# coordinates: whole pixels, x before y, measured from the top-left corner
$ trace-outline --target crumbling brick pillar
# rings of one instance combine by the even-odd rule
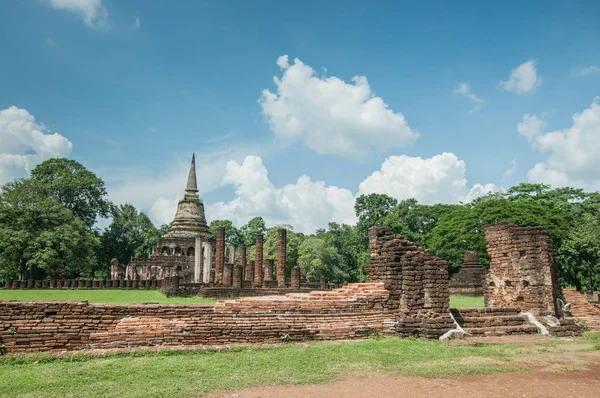
[[[273,279],[273,267],[274,261],[271,259],[265,259],[264,262],[264,281],[272,281]]]
[[[486,277],[485,303],[487,307],[518,307],[524,311],[531,311],[535,313],[561,316],[560,309],[556,309],[557,298],[564,299],[559,283],[558,268],[558,263],[554,254],[551,241],[547,236],[544,227],[522,227],[506,223],[498,223],[484,227],[484,232],[487,243],[487,251],[490,257],[490,267]]]
[[[327,283],[326,279],[324,275],[321,275],[320,278],[320,288],[322,289],[326,289],[327,287]]]
[[[286,277],[285,273],[286,265],[286,251],[287,233],[286,229],[278,229],[278,235],[277,258],[277,283],[279,288],[285,288],[286,284]]]
[[[233,277],[232,286],[235,288],[240,288],[242,287],[243,277],[243,268],[240,264],[236,264],[233,270]]]
[[[254,260],[250,260],[247,267],[247,276],[246,280],[251,281],[249,282],[254,283],[255,262],[255,261]]]
[[[4,284],[4,288],[8,290],[12,288],[12,280],[8,279],[6,279]]]
[[[215,283],[215,275],[216,273],[214,268],[211,268],[209,272],[209,283]]]
[[[223,283],[223,273],[225,261],[225,230],[223,226],[218,226],[216,232],[216,255],[215,278],[215,283],[219,284]]]
[[[247,268],[246,270],[247,264],[247,260],[246,255],[247,257],[246,250],[246,246],[241,246],[239,252],[239,258],[238,262],[242,269],[242,281],[247,278],[246,276],[247,272]]]
[[[224,268],[222,280],[222,284],[225,286],[231,286],[232,282],[232,270],[233,264],[228,263],[224,265]]]
[[[300,289],[301,271],[299,266],[296,266],[292,268],[291,273],[291,280],[290,287],[293,289]]]
[[[449,293],[447,267],[447,263],[414,243],[404,239],[401,235],[393,235],[390,228],[377,226],[369,229],[369,238],[371,257],[364,266],[368,274],[366,282],[383,282],[385,287],[390,293],[386,306],[388,310],[395,312],[398,325],[396,330],[400,336],[417,335],[427,337],[438,337],[454,327],[454,323],[449,314]]]
[[[231,264],[235,264],[235,249],[236,249],[235,245],[231,244],[229,244],[229,258],[228,262]]]
[[[255,245],[256,251],[255,261],[254,280],[254,286],[262,286],[263,278],[263,235],[260,233],[256,235],[256,247]]]

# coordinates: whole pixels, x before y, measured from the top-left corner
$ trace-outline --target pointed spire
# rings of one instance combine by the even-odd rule
[[[187,183],[186,190],[185,188],[186,197],[193,196],[193,197],[197,197],[197,191],[198,193],[196,176],[195,161],[195,154],[193,154],[190,167]]]

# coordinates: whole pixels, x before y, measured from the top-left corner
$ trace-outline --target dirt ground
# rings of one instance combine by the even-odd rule
[[[533,370],[522,372],[498,373],[493,375],[471,376],[438,379],[406,376],[386,373],[372,373],[354,374],[331,383],[318,385],[258,387],[237,391],[231,391],[216,396],[246,398],[287,397],[333,397],[337,398],[372,397],[461,397],[589,397],[600,396],[600,351],[595,352],[556,354],[536,356],[534,360],[524,358],[511,361],[512,364],[521,364]]]

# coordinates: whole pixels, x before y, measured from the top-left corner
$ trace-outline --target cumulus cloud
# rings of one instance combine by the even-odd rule
[[[293,225],[297,231],[309,233],[314,232],[317,228],[326,226],[329,221],[354,224],[355,220],[354,209],[354,196],[351,191],[341,188],[328,186],[322,181],[312,181],[310,177],[303,175],[299,177],[295,183],[276,188],[268,179],[268,172],[260,157],[254,156],[247,156],[241,164],[234,161],[228,162],[223,184],[235,186],[236,197],[232,201],[213,203],[207,207],[207,217],[211,219],[229,219],[239,226],[243,225],[250,219],[258,215],[262,216],[269,225],[286,223]]]
[[[24,177],[39,163],[53,157],[66,157],[70,155],[72,148],[72,143],[65,137],[57,133],[51,133],[43,124],[35,122],[35,118],[26,110],[13,106],[6,109],[0,109],[0,185],[19,177]]]
[[[531,142],[535,142],[535,139],[542,134],[543,130],[547,127],[547,122],[541,117],[535,116],[537,115],[524,114],[521,122],[517,126],[517,131]]]
[[[533,93],[538,87],[542,85],[542,78],[538,76],[535,62],[533,60],[529,60],[512,70],[508,80],[499,82],[506,91],[521,95]]]
[[[528,173],[529,180],[533,182],[544,182],[556,186],[570,185],[593,190],[600,190],[600,156],[598,156],[598,148],[600,148],[600,109],[599,98],[595,98],[590,107],[579,113],[573,115],[573,124],[570,128],[543,133],[537,129],[532,139],[534,148],[541,152],[548,152],[549,156],[542,162],[536,164]]]
[[[388,157],[383,163],[380,170],[376,171],[359,184],[359,194],[383,193],[398,199],[416,198],[420,203],[431,204],[438,202],[446,202],[453,203],[464,199],[468,191],[467,184],[465,163],[452,153],[443,153],[430,158],[412,157],[404,155]]]
[[[392,111],[383,100],[372,92],[366,77],[362,76],[354,76],[350,84],[334,76],[328,77],[318,77],[313,68],[303,63],[297,57],[291,65],[286,54],[278,58],[277,63],[283,74],[281,78],[275,77],[276,93],[265,88],[259,100],[264,115],[273,133],[278,137],[288,140],[301,140],[310,148],[321,154],[336,154],[350,156],[364,155],[371,148],[379,149],[409,145],[418,138],[418,133],[412,130],[401,113]]]
[[[600,73],[600,67],[594,66],[588,66],[590,67],[578,68],[573,70],[572,75],[577,77],[586,76],[598,73]]]
[[[477,96],[476,94],[472,92],[470,85],[466,83],[461,83],[453,90],[453,94],[460,95],[465,97],[469,99],[474,105],[469,111],[469,113],[473,113],[481,108],[485,101]]]
[[[69,11],[79,16],[88,27],[95,29],[105,28],[109,26],[108,19],[108,13],[101,0],[48,0],[51,6],[56,9]]]

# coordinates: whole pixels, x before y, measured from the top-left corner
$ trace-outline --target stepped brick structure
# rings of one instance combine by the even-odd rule
[[[212,256],[214,241],[209,231],[205,216],[204,205],[198,194],[195,165],[195,158],[193,154],[192,158],[184,197],[178,204],[176,214],[169,230],[159,241],[157,245],[152,249],[152,253],[149,259],[131,259],[126,269],[125,279],[130,280],[155,279],[159,280],[177,275],[185,282],[209,282],[209,272],[213,263]],[[119,275],[115,275],[113,279],[122,277]]]
[[[435,256],[399,235],[393,236],[389,227],[373,227],[369,229],[371,257],[364,266],[368,274],[367,282],[383,282],[385,287],[390,293],[386,305],[387,309],[396,313],[398,324],[397,330],[400,335],[420,335],[426,337],[438,337],[454,327],[454,323],[449,315],[449,288],[446,262]]]
[[[559,284],[558,269],[558,263],[554,254],[550,240],[547,236],[544,227],[522,227],[506,223],[499,223],[485,226],[484,231],[487,244],[487,251],[491,259],[489,271],[486,276],[485,307],[518,307],[525,311],[562,317],[562,308],[557,308],[557,299],[565,301]]]
[[[464,255],[464,261],[463,266],[459,272],[450,280],[450,292],[455,295],[476,296],[483,296],[486,271],[480,263],[477,252],[471,251],[466,251]]]

